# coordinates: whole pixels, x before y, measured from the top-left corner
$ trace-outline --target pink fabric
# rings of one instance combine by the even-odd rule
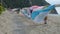
[[[30,7],[30,10],[35,11],[43,8],[45,6],[34,6]]]

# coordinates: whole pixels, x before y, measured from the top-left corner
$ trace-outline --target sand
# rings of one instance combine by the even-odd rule
[[[7,11],[3,13],[0,17],[0,34],[60,34],[60,15],[54,14],[49,14],[48,17],[47,24],[43,24],[38,26],[27,26],[30,25],[31,22],[32,25],[32,21],[27,21],[29,19],[26,19],[26,18],[19,15],[15,13],[10,11]],[[28,23],[26,22],[30,22]],[[23,21],[23,19],[24,19],[24,20]]]

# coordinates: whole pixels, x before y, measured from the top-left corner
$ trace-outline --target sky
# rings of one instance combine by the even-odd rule
[[[46,0],[49,4],[53,5],[56,4],[60,4],[60,0]],[[60,7],[55,7],[56,10],[59,15],[60,15]]]
[[[46,0],[48,3],[53,4],[60,4],[60,0]]]
[[[55,7],[56,10],[59,15],[60,15],[60,7]]]

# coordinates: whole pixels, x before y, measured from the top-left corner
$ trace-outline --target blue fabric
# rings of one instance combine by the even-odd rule
[[[51,5],[46,8],[41,10],[33,11],[31,15],[31,18],[34,20],[36,16],[43,12],[47,12],[47,13],[55,7],[55,5]]]

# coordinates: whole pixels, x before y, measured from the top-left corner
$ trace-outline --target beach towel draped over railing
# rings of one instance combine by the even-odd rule
[[[56,5],[51,5],[49,6],[45,6],[41,8],[40,8],[37,10],[33,10],[32,9],[32,13],[30,12],[31,10],[30,8],[32,7],[27,8],[23,9],[22,10],[23,15],[33,20],[34,22],[39,23],[43,21],[44,19],[48,14],[55,6]],[[34,8],[37,9],[37,7]],[[39,7],[41,7],[40,5]],[[45,8],[44,9],[44,7],[45,7]]]

